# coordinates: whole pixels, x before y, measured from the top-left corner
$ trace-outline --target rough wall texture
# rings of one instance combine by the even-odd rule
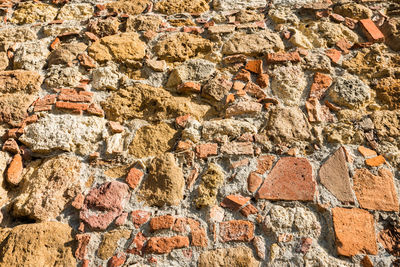
[[[0,0],[0,266],[300,266],[400,266],[400,239],[399,194],[400,180],[400,0],[182,0],[52,0],[40,1]]]

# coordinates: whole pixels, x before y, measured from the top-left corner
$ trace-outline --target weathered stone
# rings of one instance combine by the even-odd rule
[[[117,0],[119,1],[112,2],[107,4],[106,7],[110,10],[121,14],[136,15],[142,13],[147,7],[150,3],[150,1],[148,0],[132,0],[134,1],[128,0]]]
[[[232,86],[232,83],[225,74],[219,73],[213,77],[213,78],[209,79],[207,83],[203,86],[202,91],[201,93],[202,97],[215,101],[219,102],[227,95],[230,90]]]
[[[75,157],[62,155],[55,157],[40,161],[35,161],[27,166],[21,182],[19,186],[19,194],[13,201],[11,206],[13,216],[18,217],[27,217],[39,221],[44,221],[54,219],[66,208],[67,203],[70,202],[81,189],[79,184],[81,163],[79,159]]]
[[[149,206],[158,206],[160,207],[165,205],[174,206],[179,204],[183,198],[183,191],[185,186],[185,182],[181,168],[177,166],[174,156],[170,152],[153,159],[149,168],[148,178],[144,181],[139,193],[139,199],[146,202]]]
[[[57,13],[57,8],[47,4],[39,2],[24,2],[19,4],[12,17],[10,21],[14,23],[21,24],[25,24],[39,22],[50,22],[56,17]]]
[[[137,158],[142,158],[152,156],[158,156],[170,151],[175,144],[177,140],[177,131],[175,130],[169,125],[163,122],[157,124],[145,126],[141,128],[137,131],[133,140],[129,147],[130,154]]]
[[[102,140],[102,133],[106,122],[104,119],[96,117],[82,117],[71,115],[58,115],[49,114],[39,119],[38,122],[27,126],[24,130],[24,134],[20,137],[20,141],[29,147],[33,152],[42,153],[50,153],[58,150],[75,152],[81,155],[86,155],[93,151],[96,151],[98,146],[97,142]]]
[[[93,79],[92,84],[93,88],[94,88],[98,90],[114,90],[118,89],[119,81],[122,75],[117,71],[117,66],[115,65],[109,65],[111,66],[100,67],[93,70],[92,75]]]
[[[275,7],[277,8],[271,9],[269,10],[268,15],[274,23],[278,24],[289,23],[293,25],[297,25],[299,23],[299,19],[294,13],[291,9],[290,7],[287,7],[279,5]]]
[[[71,87],[78,86],[79,84],[81,79],[83,78],[81,73],[77,67],[68,67],[60,65],[52,65],[48,70],[45,81],[43,82],[50,88]]]
[[[37,96],[43,79],[39,73],[31,71],[14,70],[16,71],[0,71],[0,122],[7,122],[14,121],[18,122],[24,119],[27,115],[27,110]]]
[[[211,206],[215,204],[217,195],[218,194],[218,190],[222,185],[224,181],[224,175],[221,168],[217,165],[212,163],[208,167],[205,173],[202,175],[200,184],[198,188],[198,196],[195,201],[197,207],[201,208],[202,207]]]
[[[113,59],[120,62],[123,62],[135,60],[140,60],[144,58],[145,54],[145,50],[146,44],[139,39],[139,35],[135,32],[127,32],[114,35],[106,36],[95,42],[88,48],[88,54],[97,61],[102,62],[113,60]]]
[[[360,130],[356,129],[352,125],[345,123],[332,123],[328,125],[323,129],[323,135],[329,143],[350,144],[361,144],[364,140],[364,132]]]
[[[371,10],[367,7],[360,4],[352,3],[346,3],[348,4],[338,5],[334,8],[334,12],[341,15],[345,17],[349,17],[353,19],[357,19],[357,20],[370,18],[373,14]]]
[[[312,167],[306,158],[300,158],[286,157],[280,159],[268,175],[256,196],[257,198],[273,200],[290,200],[313,201],[316,189],[316,183],[312,174]]]
[[[387,105],[391,110],[400,109],[400,79],[386,78],[382,79],[380,79],[378,83],[374,89],[377,91],[377,98]]]
[[[159,40],[153,49],[156,55],[161,59],[172,62],[177,61],[184,61],[190,58],[195,57],[200,57],[205,54],[210,53],[212,49],[212,45],[210,41],[199,36],[193,34],[185,33],[176,33],[174,34],[166,35]]]
[[[127,31],[135,31],[133,30],[140,31],[157,31],[159,28],[162,21],[159,15],[137,15],[139,16],[129,17],[127,21]]]
[[[97,254],[102,260],[106,260],[112,256],[113,256],[118,244],[117,242],[121,239],[129,239],[130,235],[131,235],[131,231],[127,229],[121,230],[117,229],[111,231],[104,234],[103,237],[102,241],[97,252]]]
[[[252,142],[229,142],[231,143],[226,143],[220,147],[222,148],[220,149],[221,153],[224,153],[230,155],[252,155],[254,154],[254,150]]]
[[[101,37],[118,34],[117,33],[119,32],[120,23],[117,17],[108,17],[106,18],[97,18],[89,21],[87,27],[90,32],[95,34],[96,36]],[[132,31],[128,25],[130,24],[127,24],[127,31]],[[128,20],[129,21],[131,20],[131,16]]]
[[[248,34],[239,32],[234,34],[222,47],[222,53],[226,55],[243,54],[250,55],[254,55],[264,54],[267,52],[271,52],[285,49],[282,41],[278,35],[267,30],[256,33]]]
[[[47,44],[43,42],[35,42],[33,43],[26,43],[18,48],[15,52],[13,62],[14,69],[22,69],[29,70],[33,71],[42,69],[46,62],[46,58],[50,52],[47,48]]]
[[[233,140],[239,138],[242,134],[249,133],[255,134],[257,131],[256,127],[252,123],[244,121],[229,119],[225,119],[221,120],[217,120],[207,121],[203,123],[202,134],[202,138],[209,141],[214,140],[214,141],[221,140]]]
[[[248,10],[242,9],[237,13],[235,15],[236,21],[238,21],[242,23],[247,23],[257,21],[261,21],[265,18],[264,14],[260,13],[257,12],[253,10]]]
[[[8,161],[9,161],[10,157],[7,152],[0,151],[0,205],[3,206],[8,200],[8,196],[7,191],[4,186],[5,178],[4,174],[6,170]]]
[[[173,69],[168,79],[166,86],[169,87],[173,87],[188,81],[200,81],[207,80],[215,71],[215,64],[206,60],[202,59],[189,59],[182,64]]]
[[[69,65],[67,64],[72,64],[72,61],[75,60],[78,55],[82,53],[87,49],[87,45],[83,43],[69,43],[67,44],[63,44],[58,47],[58,48],[51,52],[48,58],[48,64],[51,65],[64,64]]]
[[[124,120],[137,118],[155,121],[162,119],[169,119],[184,115],[189,114],[198,119],[203,117],[207,113],[212,110],[210,106],[209,106],[185,97],[178,96],[174,96],[170,93],[162,88],[156,88],[148,85],[140,84],[134,84],[132,87],[122,88],[110,96],[102,105],[108,119],[121,122]]]
[[[266,6],[266,2],[263,0],[246,0],[242,1],[230,0],[213,0],[213,7],[217,10],[237,10],[251,8],[255,9],[256,8],[262,8]]]
[[[389,19],[382,25],[381,29],[385,36],[385,41],[388,46],[392,49],[396,51],[400,51],[400,18],[399,18],[394,17]]]
[[[9,61],[7,55],[7,53],[5,52],[0,52],[0,71],[1,71],[5,70],[8,66],[9,65]]]
[[[249,116],[253,116],[261,112],[262,110],[262,104],[259,103],[254,101],[241,101],[239,102],[234,104],[230,106],[226,109],[226,117],[238,116],[243,115]]]
[[[161,13],[169,15],[174,15],[178,13],[201,13],[205,12],[209,10],[209,6],[206,0],[177,0],[173,1],[163,0],[164,1],[157,2],[155,5],[155,10]]]
[[[2,48],[6,50],[17,42],[23,42],[35,40],[37,37],[36,32],[30,27],[28,27],[24,26],[26,27],[10,28],[5,28],[0,30],[0,48]]]
[[[346,159],[342,146],[336,152],[332,154],[329,158],[321,167],[319,171],[320,180],[323,185],[338,199],[343,202],[354,202],[353,195],[351,189],[349,171],[347,165]]]
[[[397,110],[393,111],[387,111],[383,110],[381,111],[376,111],[372,113],[371,118],[374,124],[374,127],[376,131],[377,136],[381,139],[384,140],[395,140],[399,138],[400,136],[400,111]]]
[[[394,185],[393,178],[394,178],[392,172],[388,169],[384,168],[379,170],[379,174],[380,175],[376,176],[366,169],[360,169],[356,170],[353,178],[354,182],[353,188],[361,208],[386,211],[399,211],[399,203],[397,193]]]
[[[251,249],[247,247],[238,247],[234,248],[227,248],[205,251],[200,255],[199,260],[198,267],[212,267],[233,266],[241,266],[254,267],[258,267],[260,264],[254,257]]]
[[[11,162],[8,167],[6,174],[7,182],[12,185],[17,186],[20,182],[22,179],[23,165],[22,158],[20,154],[16,154],[13,158]]]
[[[93,16],[94,9],[92,5],[90,4],[81,3],[79,4],[68,4],[63,6],[59,11],[58,16],[57,14],[57,19],[62,20],[84,20],[89,18]]]
[[[27,224],[20,225],[10,229],[5,228],[6,233],[2,236],[0,233],[2,246],[0,253],[0,265],[5,266],[21,266],[32,267],[40,265],[45,266],[76,266],[76,260],[73,255],[73,244],[72,229],[68,225],[58,222],[43,222],[45,223]]]

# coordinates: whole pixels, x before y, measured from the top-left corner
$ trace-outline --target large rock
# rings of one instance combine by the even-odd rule
[[[278,34],[270,32],[269,30],[266,30],[255,33],[249,34],[242,32],[235,33],[222,47],[222,53],[226,55],[240,54],[244,54],[254,56],[268,52],[278,51],[284,49],[284,45],[281,39]]]
[[[73,248],[74,239],[72,235],[72,229],[66,224],[55,222],[43,222],[45,223],[27,224],[20,225],[11,229],[7,229],[0,230],[0,243],[2,244],[0,250],[0,266],[22,266],[26,267],[49,266],[76,266],[76,260],[73,255],[74,246]]]
[[[139,35],[135,32],[128,32],[114,35],[106,36],[95,42],[88,48],[88,52],[91,57],[100,62],[115,60],[121,62],[136,60],[140,60],[144,58],[145,54],[145,49],[146,45],[139,39]]]
[[[166,205],[172,206],[177,205],[183,200],[183,193],[185,185],[184,177],[181,168],[176,164],[174,155],[170,153],[166,153],[153,159],[149,168],[148,178],[144,182],[139,194],[139,199],[146,202],[149,206],[158,206],[160,207]]]
[[[126,229],[116,229],[111,231],[104,234],[103,237],[102,241],[97,252],[97,254],[101,259],[105,260],[113,256],[115,251],[118,246],[118,241],[123,238],[124,239],[129,239],[131,232],[130,230]]]
[[[5,51],[6,50],[11,46],[15,44],[13,43],[24,42],[34,40],[37,38],[36,32],[31,28],[26,26],[24,27],[12,28],[8,28],[0,29],[0,50],[2,47]]]
[[[400,136],[400,111],[398,110],[390,111],[383,110],[379,111],[372,112],[371,118],[374,124],[376,133],[380,140],[385,140],[390,141],[399,140]]]
[[[77,43],[69,43],[60,45],[58,48],[51,52],[51,53],[48,58],[48,64],[50,65],[65,64],[67,65],[72,64],[72,61],[75,60],[78,55],[82,53],[87,49],[87,45],[83,43],[79,42]]]
[[[201,13],[205,12],[210,9],[209,8],[208,1],[204,0],[177,0],[173,1],[166,0],[158,2],[155,5],[155,10],[158,12],[169,15],[174,15],[178,13]]]
[[[360,4],[352,3],[346,3],[348,4],[339,5],[334,8],[334,12],[341,15],[345,17],[349,17],[357,20],[370,18],[373,15],[372,10],[365,6]]]
[[[37,41],[32,43],[26,43],[22,45],[16,50],[14,55],[13,62],[14,69],[22,69],[29,70],[33,71],[42,69],[46,62],[47,57],[50,52],[48,49],[48,44],[41,42]]]
[[[177,33],[173,34],[166,35],[160,39],[154,47],[154,51],[157,56],[161,59],[173,62],[174,61],[184,61],[190,58],[203,55],[209,53],[212,49],[212,43],[208,40],[196,35],[187,33]]]
[[[65,67],[67,66],[59,65],[52,65],[48,70],[45,81],[43,82],[45,83],[47,87],[57,89],[61,87],[73,87],[78,86],[83,77],[77,66]]]
[[[207,121],[203,123],[202,133],[202,137],[207,141],[216,140],[233,140],[238,138],[242,135],[246,133],[254,134],[257,132],[257,128],[252,123],[244,121],[229,119],[224,119],[218,120]]]
[[[169,119],[184,115],[189,114],[198,119],[202,118],[204,116],[211,110],[210,106],[198,102],[182,96],[174,96],[169,92],[162,88],[158,88],[142,84],[134,84],[133,86],[121,89],[112,94],[106,101],[102,102],[102,106],[108,119],[113,120],[121,121],[132,119],[144,119],[152,121],[156,121],[164,119]]]
[[[74,198],[76,194],[80,192],[80,170],[81,166],[79,158],[61,155],[56,157],[47,159],[42,161],[35,161],[26,167],[25,173],[19,186],[19,194],[13,201],[11,206],[13,216],[18,217],[27,217],[37,221],[42,221],[55,219],[66,206],[66,204]]]
[[[171,87],[176,86],[184,82],[191,81],[200,81],[208,79],[215,71],[215,64],[206,60],[202,59],[191,59],[186,61],[182,64],[173,69],[170,75],[166,86]]]
[[[27,109],[37,97],[43,80],[40,74],[36,72],[30,71],[14,70],[16,71],[0,71],[0,122],[21,121],[27,116]]]
[[[39,22],[50,22],[56,17],[58,9],[50,5],[40,2],[23,2],[18,5],[18,7],[13,14],[12,18],[10,20],[11,22],[19,24],[25,24]]]
[[[264,0],[213,0],[213,5],[216,10],[237,10],[251,8],[262,8],[266,6],[266,1]]]
[[[382,79],[381,78],[374,89],[377,91],[377,98],[383,102],[384,103],[388,105],[389,109],[395,110],[396,109],[400,109],[400,79],[386,78]]]
[[[142,13],[147,7],[151,2],[148,0],[121,0],[113,2],[107,4],[106,7],[110,10],[118,13],[132,15],[136,15]]]
[[[222,171],[221,167],[213,163],[211,163],[201,178],[201,182],[198,188],[198,196],[195,201],[197,207],[201,208],[204,207],[216,205],[215,204],[218,193],[219,188],[221,187],[224,181],[224,174]]]
[[[198,267],[212,267],[235,266],[258,267],[260,264],[254,257],[251,249],[247,247],[238,247],[234,248],[226,248],[206,251],[201,254],[199,258]]]
[[[70,115],[69,114],[59,115],[47,114],[47,115],[39,119],[39,121],[33,124],[28,125],[24,130],[24,134],[20,137],[20,141],[29,147],[33,152],[40,153],[50,153],[58,150],[74,152],[82,155],[86,155],[98,149],[98,142],[102,140],[102,133],[105,126],[105,120],[101,118],[92,116],[91,117]]]
[[[90,4],[81,3],[83,4],[68,4],[63,6],[60,10],[57,16],[57,19],[62,20],[84,20],[89,18],[93,16],[94,10],[93,6]]]
[[[385,24],[381,27],[383,32],[385,36],[385,41],[388,46],[392,49],[396,51],[400,51],[400,18],[396,17],[398,18],[391,18],[385,22]]]

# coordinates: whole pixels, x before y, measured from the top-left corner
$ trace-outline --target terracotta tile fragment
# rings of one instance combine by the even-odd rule
[[[358,149],[358,150],[365,158],[377,156],[377,153],[373,150],[370,149],[363,146],[359,146]]]
[[[115,222],[114,222],[116,226],[120,226],[124,225],[128,217],[128,213],[127,212],[123,212],[120,216],[116,218]]]
[[[218,154],[218,144],[214,143],[206,143],[208,144],[203,144],[197,145],[195,149],[196,151],[197,156],[200,158],[206,158],[210,156],[214,156]]]
[[[276,158],[276,156],[272,155],[263,155],[259,157],[257,161],[257,167],[256,172],[260,174],[263,174],[271,169],[274,162],[275,162]]]
[[[191,239],[192,237],[191,245],[197,247],[203,247],[203,248],[208,246],[208,241],[207,234],[204,228],[200,228],[191,232]]]
[[[93,103],[87,108],[87,112],[90,114],[95,115],[100,117],[104,117],[104,111],[97,105]]]
[[[122,133],[124,131],[124,127],[118,122],[110,121],[108,121],[108,126],[109,126],[111,131],[113,132],[111,133]]]
[[[56,107],[62,109],[66,109],[76,111],[80,111],[89,109],[87,104],[78,103],[74,103],[66,102],[57,101],[56,103]]]
[[[244,88],[244,90],[248,95],[256,97],[258,99],[262,99],[266,97],[267,96],[265,92],[256,84],[250,81],[251,82],[248,82]]]
[[[139,210],[135,210],[131,212],[131,215],[132,221],[136,228],[138,228],[149,220],[150,218],[151,213],[147,211]]]
[[[74,208],[78,210],[82,209],[84,202],[84,198],[85,198],[83,194],[81,193],[79,193],[79,195],[78,193],[71,204]]]
[[[264,88],[268,87],[269,83],[269,75],[264,73],[265,74],[259,74],[256,81],[257,85],[258,85],[262,88]]]
[[[179,91],[177,92],[186,93],[200,93],[201,91],[201,85],[200,83],[192,82],[187,82],[180,84],[177,89]]]
[[[119,254],[112,256],[107,263],[107,267],[117,267],[121,266],[125,263],[126,259],[126,255],[123,253],[119,253]]]
[[[7,182],[10,184],[15,186],[19,184],[22,179],[22,175],[23,167],[22,157],[20,154],[16,154],[13,158],[11,162],[8,167],[6,174]]]
[[[234,80],[238,80],[246,82],[249,82],[251,79],[251,73],[248,71],[244,69],[241,69],[236,75],[233,79]]]
[[[383,168],[378,171],[379,175],[376,176],[366,169],[360,169],[356,170],[353,179],[354,183],[353,188],[356,195],[358,201],[361,207],[366,209],[388,211],[399,211],[399,205],[398,198],[393,179],[394,179],[392,172],[389,169]]]
[[[75,237],[78,242],[78,244],[77,248],[75,252],[75,256],[78,260],[82,260],[86,257],[87,251],[87,246],[89,243],[91,236],[88,234],[77,234],[76,237]]]
[[[184,236],[175,236],[171,237],[151,237],[148,241],[145,250],[148,253],[163,254],[170,253],[172,250],[180,248],[188,247],[189,245],[189,241],[188,237]]]
[[[327,49],[325,53],[326,53],[326,54],[332,61],[333,62],[337,64],[339,61],[341,57],[341,52],[339,50],[333,49]]]
[[[313,83],[310,90],[309,98],[314,97],[320,100],[325,93],[327,89],[331,86],[333,81],[331,77],[331,76],[319,72],[315,72],[313,80]]]
[[[266,58],[267,63],[273,64],[275,63],[294,62],[300,62],[301,59],[299,53],[297,52],[291,52],[287,53],[283,52],[279,52],[275,53],[267,53]]]
[[[236,91],[239,91],[244,89],[245,85],[244,83],[237,81],[236,80],[233,84],[233,85],[232,89]]]
[[[175,219],[173,216],[169,215],[165,215],[161,216],[155,217],[150,220],[150,230],[153,232],[158,230],[169,229],[173,226]]]
[[[385,158],[381,155],[371,158],[369,158],[365,160],[366,165],[370,166],[371,167],[377,167],[382,165],[386,162]]]
[[[245,68],[247,70],[257,74],[262,74],[263,72],[263,64],[262,60],[251,60],[246,63]]]
[[[248,197],[244,197],[240,195],[230,195],[226,197],[223,200],[220,205],[225,208],[228,208],[234,210],[232,211],[236,211],[238,210],[250,200],[250,198]]]
[[[19,146],[18,145],[14,138],[10,138],[6,140],[3,145],[2,148],[3,151],[9,152],[13,154],[19,154],[20,152]]]
[[[335,231],[336,245],[338,254],[345,256],[353,256],[359,254],[371,254],[376,255],[378,251],[376,241],[374,222],[373,216],[367,211],[355,208],[349,209],[337,207],[332,209],[333,221]]]
[[[240,211],[240,212],[243,216],[247,217],[252,214],[257,214],[258,212],[257,208],[251,204],[246,205],[248,206],[243,207]]]
[[[140,170],[136,168],[131,168],[128,173],[125,180],[127,184],[128,184],[131,189],[135,189],[138,185],[143,177],[144,173]]]
[[[219,223],[220,231],[220,237],[222,242],[239,241],[248,242],[252,240],[254,236],[254,225],[253,223],[249,221],[239,220],[233,220],[229,221]]]
[[[383,34],[371,19],[363,19],[359,21],[361,28],[369,41],[372,42],[383,42],[384,40],[384,36]]]

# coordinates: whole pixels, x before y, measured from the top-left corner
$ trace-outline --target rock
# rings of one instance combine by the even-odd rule
[[[0,29],[0,48],[2,48],[6,50],[17,42],[23,42],[35,40],[37,37],[36,33],[31,27],[23,26],[24,27],[12,28],[6,28]]]
[[[137,131],[133,140],[129,147],[130,154],[137,158],[143,158],[153,156],[159,156],[171,150],[174,146],[177,141],[177,131],[168,124],[163,122],[157,124],[144,126]]]
[[[253,9],[259,8],[263,8],[266,6],[266,2],[263,0],[246,0],[242,1],[232,0],[213,0],[213,5],[214,9],[219,10],[238,10],[250,8]]]
[[[68,65],[72,64],[72,61],[76,59],[78,55],[82,53],[87,49],[87,45],[83,43],[66,43],[68,44],[63,44],[53,51],[51,53],[48,58],[48,64],[50,65],[54,65],[63,64]]]
[[[88,225],[92,230],[104,230],[118,217],[123,213],[123,205],[129,196],[129,187],[127,184],[117,181],[113,181],[111,182],[107,182],[92,188],[86,196],[82,210],[80,212],[80,219]]]
[[[271,9],[269,10],[268,15],[274,23],[278,24],[282,24],[287,23],[294,25],[298,25],[300,21],[298,17],[293,12],[290,7],[280,6],[275,7],[277,8]]]
[[[198,267],[212,267],[233,266],[238,266],[257,267],[261,264],[254,258],[252,250],[250,248],[241,246],[242,247],[230,248],[225,248],[213,250],[202,252],[199,258]]]
[[[319,72],[328,72],[328,74],[331,70],[331,59],[322,51],[318,51],[312,52],[310,51],[304,58],[306,64],[305,67],[309,70],[315,71],[316,76],[318,72],[321,75],[329,76],[327,75]],[[314,78],[315,80],[315,75]]]
[[[376,243],[376,240],[373,216],[367,211],[355,208],[349,209],[336,207],[332,209],[333,222],[335,231],[337,254],[345,256],[353,256],[357,254],[371,254],[376,255],[378,251]]]
[[[377,177],[365,168],[356,170],[353,179],[354,183],[353,188],[360,206],[365,209],[375,210],[390,211],[399,211],[399,203],[397,193],[394,185],[392,172],[388,169],[385,168],[379,169],[379,174]]]
[[[244,121],[229,119],[224,119],[220,120],[205,121],[203,124],[202,133],[202,138],[207,141],[226,140],[233,140],[239,138],[243,134],[248,133],[255,134],[257,131],[257,129],[252,123]]]
[[[343,202],[349,202],[353,204],[354,200],[351,188],[350,181],[349,170],[347,166],[346,157],[342,147],[338,148],[321,167],[319,171],[320,180],[323,185],[338,199]]]
[[[308,122],[306,118],[304,113],[297,107],[278,107],[270,113],[266,134],[274,141],[279,142],[286,142],[291,143],[301,141],[306,141],[312,139],[311,131],[311,127]]]
[[[234,116],[244,115],[249,116],[254,116],[262,111],[262,104],[259,103],[254,101],[242,101],[229,106],[226,110],[226,117],[228,118]]]
[[[78,86],[80,82],[81,79],[83,78],[82,75],[77,67],[67,67],[60,65],[54,65],[49,68],[49,69],[47,73],[46,78],[44,82],[49,88],[72,87]]]
[[[205,12],[209,10],[209,6],[206,0],[177,0],[173,1],[163,0],[164,1],[160,1],[155,4],[155,10],[158,12],[169,15],[174,15],[178,13],[196,13],[196,14]]]
[[[184,61],[190,58],[195,57],[200,57],[205,54],[210,53],[212,49],[212,45],[210,41],[196,35],[187,33],[176,33],[174,34],[166,35],[161,38],[154,47],[153,49],[158,58],[163,59],[170,62],[179,61]]]
[[[395,51],[400,51],[400,18],[399,18],[394,17],[389,19],[382,25],[381,29],[383,33],[385,36],[385,41],[388,46]]]
[[[393,111],[380,110],[382,111],[376,111],[371,114],[371,118],[374,124],[374,126],[377,136],[382,140],[392,140],[390,141],[397,140],[400,136],[400,111],[397,110]]]
[[[352,125],[345,123],[340,122],[338,123],[332,123],[326,126],[323,130],[323,135],[329,143],[350,144],[362,144],[364,140],[364,132],[361,130],[355,129]]]
[[[116,229],[111,231],[104,234],[103,237],[102,241],[97,252],[97,254],[102,260],[106,260],[114,255],[114,253],[118,245],[118,241],[123,238],[124,239],[129,239],[131,234],[131,231],[127,229],[122,230]]]
[[[116,34],[119,32],[119,28],[121,23],[119,22],[118,18],[114,17],[109,17],[105,18],[97,18],[89,21],[89,22],[87,26],[88,30],[93,33],[97,36],[102,37]],[[127,25],[127,31],[132,31]],[[130,19],[132,18],[128,18],[128,22]]]
[[[8,66],[9,65],[9,61],[7,55],[7,53],[5,52],[0,52],[0,71],[1,71],[5,70]]]
[[[45,223],[26,224],[20,225],[10,229],[5,228],[7,232],[3,235],[0,234],[1,238],[2,248],[0,251],[0,265],[5,266],[21,266],[32,267],[40,265],[45,266],[76,266],[76,260],[73,255],[73,249],[72,244],[74,240],[72,236],[72,229],[66,224],[58,222],[43,222]]]
[[[168,79],[166,86],[169,87],[174,87],[179,85],[185,82],[191,81],[195,81],[197,82],[209,79],[211,75],[215,72],[215,64],[206,60],[202,59],[189,59],[182,64],[173,69]]]
[[[232,83],[229,79],[227,75],[221,73],[217,73],[213,78],[209,79],[202,89],[201,96],[210,100],[219,102],[223,100],[223,99],[229,92],[232,87]]]
[[[14,71],[0,71],[0,122],[9,122],[13,121],[20,122],[27,116],[27,109],[37,97],[43,79],[39,73],[31,71],[16,70]]]
[[[68,115],[69,114],[59,115],[47,114],[37,122],[24,128],[24,133],[19,140],[29,147],[34,152],[47,154],[58,150],[65,151],[70,151],[82,155],[87,155],[91,152],[97,150],[98,145],[98,141],[102,140],[102,134],[106,121],[101,118],[95,117]]]
[[[144,119],[152,121],[156,121],[164,119],[169,119],[184,115],[189,114],[198,119],[203,117],[207,113],[211,111],[211,107],[209,106],[185,97],[178,96],[174,96],[170,93],[162,88],[156,88],[148,85],[140,84],[134,84],[133,86],[119,89],[119,90],[111,95],[102,105],[108,119],[121,122],[125,120],[137,118],[140,119]]]
[[[248,10],[242,9],[237,13],[235,15],[236,21],[238,21],[241,23],[248,23],[257,21],[261,21],[265,18],[264,14],[259,13],[253,10]]]
[[[122,33],[108,36],[104,37],[97,41],[92,44],[88,49],[88,54],[95,60],[100,62],[104,62],[114,60],[121,62],[136,60],[140,60],[144,58],[145,54],[146,45],[139,39],[139,35],[135,32],[125,32],[127,33]]]
[[[93,16],[94,10],[93,6],[90,4],[80,3],[78,4],[68,4],[63,6],[59,11],[58,16],[57,14],[57,19],[62,20],[85,20]]]
[[[265,30],[256,33],[248,34],[240,32],[234,34],[229,40],[225,42],[222,48],[222,53],[225,55],[243,54],[251,56],[257,56],[257,55],[280,50],[284,50],[284,45],[281,39],[278,34],[270,32],[269,30]]]
[[[222,145],[220,149],[221,153],[227,154],[230,155],[252,155],[254,154],[254,150],[252,142],[229,142],[231,143],[226,143],[223,145]]]
[[[282,200],[290,200],[313,201],[316,189],[316,183],[312,174],[312,167],[306,158],[285,157],[278,160],[278,161],[267,177],[256,195],[257,199]]]
[[[380,79],[378,83],[374,89],[377,91],[377,98],[387,105],[391,110],[400,109],[400,96],[398,92],[400,91],[400,79],[386,78],[382,78],[384,79]]]
[[[139,193],[139,199],[146,202],[149,206],[156,206],[160,207],[165,205],[174,206],[179,204],[183,198],[183,191],[185,186],[185,182],[182,170],[176,163],[173,154],[169,153],[164,153],[166,154],[154,158],[149,168],[148,178],[144,181]]]
[[[139,15],[137,16],[129,17],[127,21],[127,31],[157,31],[159,28],[162,21],[159,15]]]
[[[7,172],[6,179],[7,177],[7,182],[12,185],[17,186],[20,182],[22,178],[23,165],[22,158],[20,154],[16,154],[11,162],[8,167]]]
[[[15,52],[13,62],[14,69],[22,69],[34,71],[37,70],[41,70],[46,63],[46,58],[50,52],[47,47],[48,45],[44,42],[35,42],[31,43],[26,43],[18,48]]]
[[[218,190],[222,185],[224,181],[224,175],[221,168],[217,164],[211,163],[208,167],[204,174],[202,175],[200,184],[198,188],[198,196],[195,200],[196,206],[200,208],[208,206],[212,206],[215,204],[217,195],[218,194]]]
[[[9,20],[13,23],[22,24],[28,24],[38,22],[49,22],[53,20],[56,16],[58,11],[57,8],[47,4],[39,2],[23,2],[18,5],[18,8],[14,12],[12,18]]]
[[[271,88],[275,95],[279,97],[287,105],[299,105],[302,95],[304,90],[307,85],[307,81],[303,71],[300,66],[294,65],[296,66],[279,66],[274,69],[272,73],[272,77]]]
[[[92,83],[93,88],[97,90],[117,90],[121,76],[121,75],[117,70],[117,66],[113,64],[108,66],[96,68],[92,73],[93,80]]]
[[[360,4],[352,3],[346,3],[348,4],[339,5],[335,6],[334,11],[334,12],[343,16],[344,17],[349,17],[356,20],[365,19],[372,17],[372,10],[371,10],[367,7]]]
[[[10,160],[10,156],[6,152],[0,151],[0,206],[3,206],[8,200],[8,196],[7,191],[4,186],[5,184],[5,175],[4,175],[6,170],[8,161]],[[0,220],[1,222],[1,217]]]
[[[132,0],[134,1],[128,0],[118,0],[118,1],[107,3],[106,7],[111,11],[116,12],[121,14],[136,15],[142,13],[147,7],[150,3],[150,1],[148,0]]]
[[[37,221],[44,221],[54,219],[64,210],[68,202],[70,202],[81,189],[79,184],[81,164],[78,158],[70,156],[61,155],[41,161],[35,161],[28,165],[19,186],[19,194],[12,202],[11,208],[13,216],[18,217],[27,217]]]

